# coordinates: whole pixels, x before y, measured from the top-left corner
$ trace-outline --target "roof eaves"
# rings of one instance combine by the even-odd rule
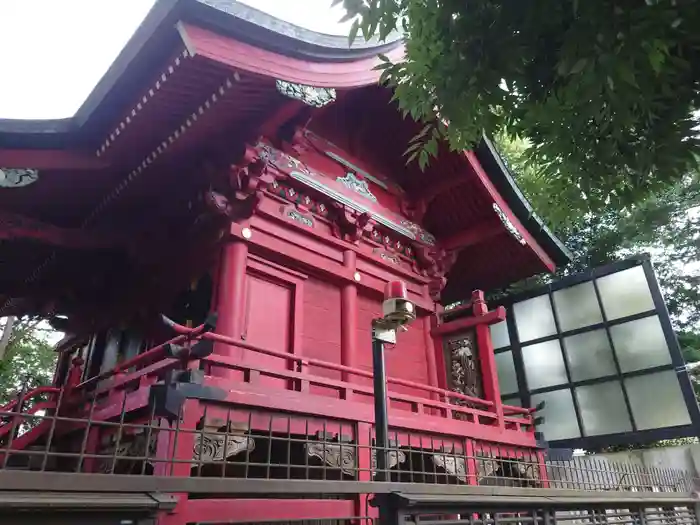
[[[487,172],[489,177],[520,222],[527,228],[529,233],[540,243],[547,253],[558,266],[568,265],[573,255],[537,214],[520,188],[501,157],[492,141],[485,135],[474,151],[479,161]]]

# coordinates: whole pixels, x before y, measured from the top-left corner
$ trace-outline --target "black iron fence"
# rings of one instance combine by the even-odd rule
[[[472,496],[392,493],[378,496],[377,502],[382,511],[381,516],[383,525],[413,524],[418,525],[448,524],[453,525],[593,525],[603,524],[658,525],[693,525],[697,524],[696,501],[689,497],[673,499],[663,498],[654,499],[653,495],[646,495],[644,499],[625,498],[569,497],[557,493],[545,498],[512,495]]]
[[[190,399],[173,409],[146,389],[144,394],[122,392],[117,399],[111,392],[92,396],[89,402],[75,402],[62,398],[60,392],[54,405],[35,404],[36,410],[6,410],[0,414],[0,470],[143,476],[183,476],[201,478],[233,478],[240,479],[350,481],[373,482],[378,474],[377,455],[386,454],[386,478],[389,482],[449,486],[488,486],[595,491],[662,492],[689,493],[695,489],[695,480],[688,471],[616,463],[600,457],[575,458],[569,461],[548,461],[542,452],[531,448],[495,443],[458,436],[390,427],[388,450],[379,450],[375,445],[373,428],[369,423],[276,412],[272,410]]]

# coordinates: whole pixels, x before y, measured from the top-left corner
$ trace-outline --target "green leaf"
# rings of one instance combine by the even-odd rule
[[[422,142],[418,141],[413,141],[409,146],[404,153],[404,155],[406,155],[414,151],[419,149],[422,145]]]
[[[628,64],[624,63],[620,63],[618,69],[618,73],[621,79],[633,86],[637,88],[637,84],[634,72]]]
[[[607,76],[606,79],[607,84],[611,91],[614,91],[614,82],[612,78],[613,77]]]
[[[359,20],[356,19],[351,26],[348,39],[349,39],[349,45],[352,46],[357,36],[358,31],[360,28],[360,24]]]
[[[438,140],[434,137],[433,137],[425,143],[425,149],[431,156],[436,157],[438,153]]]
[[[413,140],[417,138],[423,137],[427,135],[431,130],[432,129],[434,129],[434,124],[432,123],[427,123],[416,136]]]
[[[647,55],[651,66],[654,71],[657,75],[661,72],[666,57],[658,48],[653,48],[649,50],[648,55]]]
[[[588,58],[581,58],[575,63],[569,72],[570,75],[576,74],[581,72],[586,66],[588,62]]]
[[[429,161],[429,155],[427,150],[426,149],[422,149],[419,154],[418,160],[419,164],[419,168],[423,171],[424,171]]]

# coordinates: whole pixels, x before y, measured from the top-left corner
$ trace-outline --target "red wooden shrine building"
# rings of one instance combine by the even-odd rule
[[[423,173],[402,154],[421,125],[401,116],[386,88],[378,86],[377,53],[400,56],[402,43],[347,45],[346,38],[310,33],[230,0],[160,0],[74,117],[55,121],[0,121],[0,316],[39,314],[68,335],[57,345],[60,356],[53,387],[39,391],[32,412],[43,410],[66,417],[18,433],[18,418],[6,418],[0,429],[4,468],[11,468],[15,457],[38,448],[65,454],[43,460],[42,470],[207,478],[367,480],[373,476],[371,320],[379,316],[386,282],[403,280],[418,317],[387,352],[392,480],[443,479],[445,483],[498,484],[499,475],[533,487],[546,483],[536,467],[540,453],[530,410],[502,405],[489,326],[503,319],[502,309],[488,310],[480,293],[565,264],[568,253],[535,216],[487,138],[471,152],[442,151]],[[194,498],[180,492],[176,510],[162,519],[176,523],[227,521],[233,515],[268,520],[303,516],[304,505],[254,505],[244,498]],[[362,498],[313,501],[335,516],[366,503]],[[471,298],[467,305],[445,314],[443,305]],[[505,468],[502,458],[522,459],[525,466]]]

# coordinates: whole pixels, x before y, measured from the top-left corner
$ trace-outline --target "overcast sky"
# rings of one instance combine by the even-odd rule
[[[0,54],[0,118],[62,118],[72,116],[113,61],[155,2],[151,0],[0,0],[0,30],[4,43],[3,50]],[[308,29],[333,34],[347,34],[347,24],[337,24],[343,13],[341,8],[330,9],[331,0],[239,0],[272,15]]]

